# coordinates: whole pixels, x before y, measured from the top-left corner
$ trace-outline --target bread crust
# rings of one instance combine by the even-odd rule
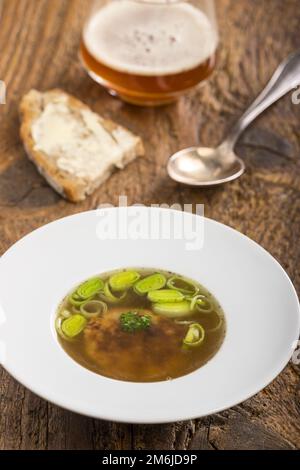
[[[43,152],[35,148],[35,143],[32,134],[32,125],[38,119],[47,103],[57,99],[64,97],[66,104],[70,109],[77,110],[81,110],[85,109],[91,111],[89,107],[73,96],[66,93],[59,89],[55,89],[45,92],[40,92],[33,89],[23,96],[19,108],[21,122],[20,133],[21,138],[28,157],[36,166],[38,170],[52,187],[62,196],[72,202],[78,202],[83,200],[97,189],[114,171],[116,167],[112,162],[111,166],[96,179],[90,180],[81,178],[57,167],[55,160],[51,158]],[[101,121],[102,126],[110,133],[116,129],[123,129],[134,138],[134,144],[130,149],[123,153],[122,164],[122,168],[139,156],[144,155],[144,148],[141,138],[133,134],[126,129],[110,120],[104,119],[98,115]]]

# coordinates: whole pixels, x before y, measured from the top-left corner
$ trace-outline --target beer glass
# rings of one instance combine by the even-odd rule
[[[92,9],[84,25],[80,50],[82,63],[91,77],[109,90],[112,94],[120,96],[123,100],[140,105],[161,105],[175,100],[182,94],[207,79],[214,69],[218,36],[214,0],[193,0],[189,1],[173,0],[95,0],[92,5]]]

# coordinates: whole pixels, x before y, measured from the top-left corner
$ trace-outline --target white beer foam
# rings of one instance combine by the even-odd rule
[[[218,41],[216,29],[203,12],[190,4],[184,3],[155,4],[147,3],[140,3],[128,0],[111,2],[91,16],[84,29],[83,37],[86,48],[95,59],[120,72],[149,76],[153,75],[158,76],[180,73],[195,68],[208,59],[215,51]]]

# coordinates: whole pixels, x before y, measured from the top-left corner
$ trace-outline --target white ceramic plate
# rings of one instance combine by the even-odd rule
[[[261,247],[236,231],[209,219],[204,219],[204,243],[201,250],[186,250],[186,240],[99,239],[99,218],[95,210],[65,218],[49,224],[28,235],[9,249],[0,260],[0,298],[2,318],[0,329],[1,363],[19,381],[38,395],[65,408],[97,418],[134,423],[155,423],[189,419],[215,413],[239,403],[256,393],[272,381],[289,361],[299,335],[299,303],[293,285],[279,264]],[[227,321],[227,332],[225,340],[217,355],[203,367],[188,375],[171,381],[152,383],[135,383],[112,380],[90,372],[73,361],[63,350],[57,340],[53,324],[56,307],[64,295],[78,283],[97,273],[128,266],[161,268],[179,273],[199,281],[215,295],[224,309]],[[142,208],[144,215],[167,213],[174,218],[177,228],[187,221],[199,221],[198,216],[160,209]],[[113,229],[121,209],[108,209],[111,217],[109,224]],[[123,209],[123,215],[131,216],[136,208]]]

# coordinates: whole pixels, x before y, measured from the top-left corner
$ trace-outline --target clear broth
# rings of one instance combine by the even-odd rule
[[[145,295],[137,295],[131,287],[128,291],[125,298],[116,304],[107,304],[108,308],[106,312],[95,318],[88,319],[84,330],[72,339],[65,339],[58,333],[58,339],[65,352],[82,366],[100,375],[119,380],[137,382],[151,382],[162,381],[183,376],[194,371],[204,365],[215,355],[222,345],[226,331],[226,324],[223,310],[213,295],[197,282],[191,281],[199,290],[198,294],[204,295],[213,307],[209,314],[194,310],[181,318],[169,318],[154,312],[152,304]],[[120,325],[120,315],[129,311],[133,311],[150,317],[151,325],[146,329],[132,332],[124,331]],[[189,328],[189,322],[198,323],[203,327],[205,334],[203,342],[198,346],[186,347],[183,342]],[[161,273],[168,279],[176,274],[161,270],[135,269],[143,278],[155,273]],[[57,314],[58,319],[64,310],[74,313],[74,309],[67,295],[60,304]],[[101,280],[106,281],[119,270],[98,275]]]

